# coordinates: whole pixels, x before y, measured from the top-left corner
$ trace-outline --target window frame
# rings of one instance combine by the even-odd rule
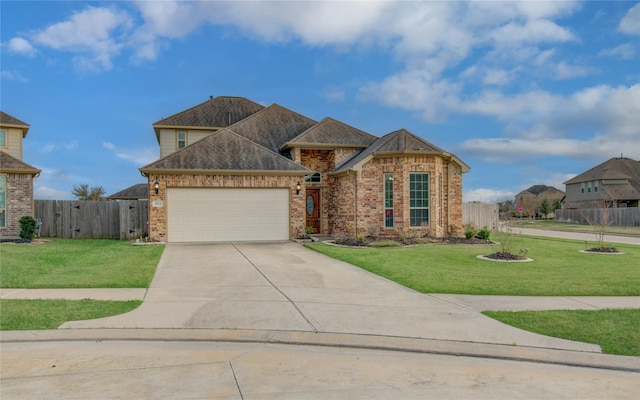
[[[416,227],[422,227],[430,223],[430,173],[424,172],[411,172],[409,175],[409,226],[413,228]],[[414,179],[420,175],[420,180]],[[426,184],[426,189],[422,186]]]
[[[394,180],[393,173],[383,173],[383,192],[384,228],[394,228]]]
[[[598,192],[599,184],[598,186],[598,181],[594,181],[594,193],[597,193]]]
[[[4,148],[8,147],[8,133],[6,129],[0,129],[0,147],[4,147]]]
[[[6,208],[7,200],[6,202],[7,190],[7,175],[0,175],[0,228],[6,228],[7,213]]]
[[[581,182],[581,193],[584,194],[585,192],[585,183],[583,182]]]
[[[307,175],[305,175],[305,183],[321,183],[322,181],[322,176],[319,172],[315,172],[315,173]]]
[[[187,146],[187,132],[185,131],[177,131],[176,134],[176,149],[181,149]],[[180,137],[181,135],[179,134],[183,134],[185,138],[181,139]],[[182,141],[183,145],[181,147],[181,143]]]

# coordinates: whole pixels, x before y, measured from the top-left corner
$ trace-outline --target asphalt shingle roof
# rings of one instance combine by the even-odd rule
[[[316,121],[276,104],[272,105],[260,111],[229,127],[234,132],[274,152],[278,153],[283,145],[311,127],[317,123]]]
[[[316,145],[320,144],[332,146],[365,147],[370,145],[378,139],[377,137],[329,117],[327,117],[288,142],[283,146],[288,147],[295,147],[296,145],[311,144]]]
[[[12,172],[22,173],[35,175],[39,174],[41,170],[34,167],[11,155],[1,150],[0,151],[0,171],[5,173]]]
[[[286,171],[303,174],[308,173],[308,169],[270,150],[243,137],[227,128],[216,131],[203,139],[161,159],[141,168],[141,172],[150,172],[159,170],[184,171],[228,170],[233,171]]]
[[[139,184],[134,185],[108,196],[109,199],[144,199],[148,198],[148,191],[149,189],[147,183]]]
[[[22,136],[25,137],[30,127],[30,125],[0,110],[0,125],[14,127],[23,129],[23,133]]]
[[[569,180],[563,183],[567,185],[584,182],[604,180],[611,180],[628,179],[629,185],[606,185],[607,195],[617,200],[640,199],[640,162],[629,158],[612,158],[600,164]]]
[[[242,97],[220,96],[208,100],[200,104],[156,122],[152,126],[174,126],[195,127],[218,128],[227,127],[265,108],[265,107],[252,101]]]

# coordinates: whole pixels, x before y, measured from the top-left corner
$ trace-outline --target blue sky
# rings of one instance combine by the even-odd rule
[[[35,198],[70,199],[73,185],[103,186],[108,195],[145,180],[137,169],[159,157],[159,151],[152,123],[207,100],[210,95],[243,96],[264,105],[276,103],[319,121],[327,115],[380,137],[403,127],[464,160],[472,169],[464,178],[464,200],[491,202],[506,199],[534,184],[548,184],[564,190],[562,182],[612,157],[640,158],[640,3],[624,1],[406,2],[160,1],[1,1],[0,109],[32,125],[24,144],[24,160],[44,171],[35,181]]]

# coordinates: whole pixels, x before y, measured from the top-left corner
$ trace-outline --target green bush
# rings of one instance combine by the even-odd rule
[[[30,216],[22,216],[19,221],[21,229],[19,236],[23,239],[28,240],[32,240],[36,229],[36,222],[34,218]]]
[[[471,226],[467,226],[465,229],[465,235],[466,239],[472,239],[476,234],[475,228]]]
[[[490,230],[485,227],[484,228],[478,231],[477,233],[477,237],[480,239],[485,240],[489,240],[491,232]]]

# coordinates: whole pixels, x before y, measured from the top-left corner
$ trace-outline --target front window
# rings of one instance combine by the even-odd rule
[[[410,173],[410,227],[419,227],[428,224],[429,220],[429,173]]]
[[[321,181],[321,174],[317,172],[310,175],[306,175],[305,178],[305,182],[308,183],[320,183]]]
[[[598,186],[599,188],[598,181],[594,181],[594,192],[596,192],[597,194],[598,190]]]
[[[590,194],[592,187],[592,183],[590,182],[588,182],[587,186],[587,190]]]
[[[583,183],[585,182],[581,183],[581,193],[585,193],[585,183]]]
[[[187,136],[186,132],[179,131],[181,132],[177,132],[177,148],[180,149],[186,147],[187,140]]]
[[[0,176],[0,228],[6,227],[6,185],[7,181],[6,180],[6,176]]]
[[[394,221],[393,199],[394,191],[393,183],[394,182],[392,173],[384,173],[384,203],[385,227],[393,227]]]
[[[7,145],[7,131],[3,129],[4,130],[0,130],[0,147],[6,147]]]

